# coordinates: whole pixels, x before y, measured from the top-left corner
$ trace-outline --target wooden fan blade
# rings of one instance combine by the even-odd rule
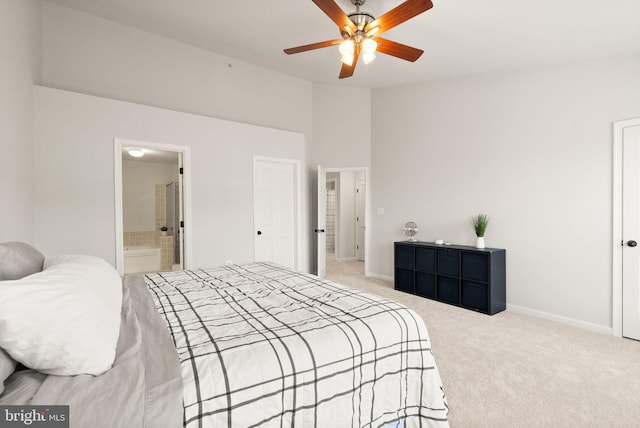
[[[428,10],[434,6],[431,0],[408,0],[389,11],[370,23],[365,28],[365,32],[371,31],[377,27],[379,27],[378,31],[372,32],[373,35],[382,33]]]
[[[311,44],[290,48],[284,49],[285,54],[294,54],[322,48],[332,46],[341,43],[344,39],[336,39]]]
[[[332,21],[336,23],[341,30],[344,30],[352,34],[356,32],[357,28],[355,25],[338,5],[332,0],[312,0]]]
[[[354,58],[351,66],[350,66],[346,64],[342,63],[342,66],[339,77],[340,79],[347,78],[352,76],[355,70],[356,65],[359,57],[360,51],[359,45],[356,50],[355,49]]]
[[[379,44],[376,51],[412,62],[414,62],[422,55],[424,51],[419,49],[389,40],[380,38],[375,39]]]

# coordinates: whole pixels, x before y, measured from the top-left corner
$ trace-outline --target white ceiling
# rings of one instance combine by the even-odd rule
[[[142,149],[145,154],[141,157],[133,157],[128,153],[130,149],[141,149],[135,146],[122,147],[122,160],[127,161],[153,163],[171,164],[178,165],[179,161],[178,153],[176,152],[157,150],[146,148]]]
[[[372,88],[394,86],[435,79],[558,64],[640,52],[640,0],[435,0],[432,9],[385,33],[383,37],[424,50],[425,54],[414,64],[381,53],[369,66],[359,62],[353,78],[338,80],[340,67],[338,47],[331,47],[290,56],[283,53],[284,48],[339,38],[337,26],[310,0],[48,0],[56,3],[132,26],[214,52],[304,79],[317,82]],[[363,9],[377,17],[401,3],[403,0],[368,0]],[[356,9],[349,0],[335,0],[348,14]]]

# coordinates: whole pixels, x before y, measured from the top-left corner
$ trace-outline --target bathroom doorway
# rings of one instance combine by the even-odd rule
[[[318,254],[318,272],[323,273],[329,278],[345,269],[363,276],[368,275],[367,262],[367,224],[369,220],[368,193],[366,184],[368,176],[368,168],[324,168],[318,179],[323,181],[324,185],[320,186],[318,191],[324,193],[324,197],[318,197],[318,204],[323,204],[323,208],[318,210],[318,215],[323,217],[323,221],[318,223],[323,235],[325,248],[323,254]],[[318,252],[323,251],[318,247]]]
[[[187,267],[188,228],[184,226],[191,223],[184,220],[189,212],[187,169],[189,148],[129,140],[115,139],[116,169],[116,217],[118,224],[116,228],[116,267],[121,274],[131,274],[181,270]]]

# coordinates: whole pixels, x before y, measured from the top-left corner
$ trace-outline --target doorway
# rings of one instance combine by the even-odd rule
[[[614,335],[640,340],[640,245],[640,176],[640,118],[614,123],[614,164],[613,191],[614,195],[613,214],[614,237],[613,248],[613,329]]]
[[[114,139],[115,172],[116,240],[116,268],[120,274],[131,274],[188,269],[190,256],[190,239],[188,218],[190,214],[190,159],[188,147],[177,146],[121,139]]]
[[[367,260],[368,224],[369,220],[368,193],[366,184],[368,179],[368,171],[367,167],[341,168],[324,168],[318,165],[318,185],[317,210],[318,222],[315,230],[317,238],[317,274],[322,278],[347,269],[351,273],[363,276],[368,276]]]

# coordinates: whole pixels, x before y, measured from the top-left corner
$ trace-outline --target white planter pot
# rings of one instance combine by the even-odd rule
[[[485,248],[485,244],[484,237],[477,237],[476,244],[476,248]]]

